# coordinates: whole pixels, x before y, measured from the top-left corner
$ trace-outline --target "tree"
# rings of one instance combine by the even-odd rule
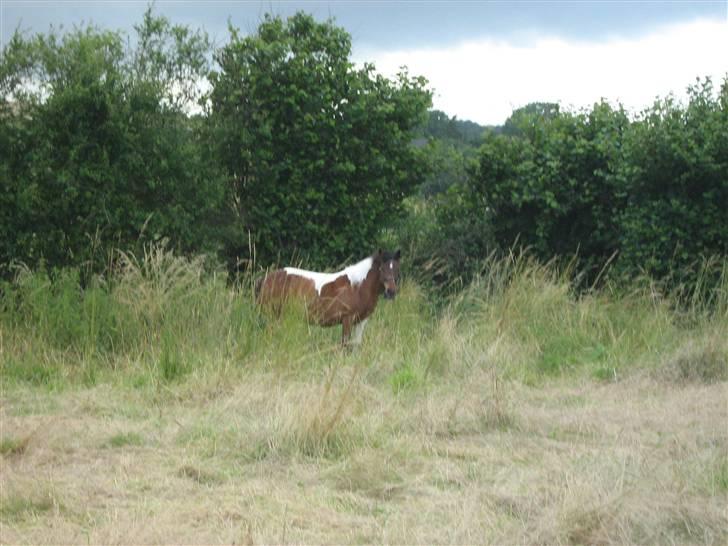
[[[535,102],[514,110],[499,131],[499,133],[507,136],[519,136],[528,135],[538,122],[547,122],[558,117],[560,113],[560,106],[555,103],[547,103]]]
[[[196,96],[198,81],[207,73],[210,45],[207,37],[153,16],[149,9],[137,29],[137,47],[128,49],[121,34],[87,26],[59,36],[54,30],[27,38],[17,31],[3,50],[0,77],[0,138],[4,155],[0,184],[0,265],[20,260],[32,267],[42,261],[51,266],[79,264],[93,258],[102,264],[111,248],[133,249],[146,240],[169,238],[174,246],[187,251],[214,250],[211,221],[219,212],[224,190],[213,164],[203,153],[200,128],[186,113]]]
[[[400,212],[403,198],[414,190],[423,177],[417,149],[410,145],[411,131],[423,120],[431,100],[424,78],[412,78],[404,70],[392,81],[377,74],[371,63],[357,69],[349,59],[351,52],[350,36],[330,21],[321,23],[300,12],[287,20],[267,15],[255,33],[244,38],[232,27],[230,42],[215,55],[220,71],[211,75],[211,121],[219,159],[227,172],[237,230],[228,242],[227,253],[231,261],[250,257],[248,243],[250,235],[259,262],[267,263],[296,254],[307,256],[314,265],[328,265],[354,255],[370,252],[381,228]]]
[[[548,260],[556,256],[571,257],[578,255],[580,269],[595,274],[618,247],[619,234],[616,225],[616,216],[622,205],[611,170],[617,157],[623,133],[630,123],[623,109],[614,109],[605,103],[598,103],[588,112],[576,114],[559,112],[557,108],[542,105],[517,111],[506,124],[513,136],[490,134],[481,150],[480,165],[470,181],[473,202],[480,202],[481,210],[488,209],[492,219],[495,237],[502,248],[508,248],[516,242],[529,247],[541,259]]]
[[[657,277],[678,276],[689,280],[695,273],[693,265],[703,257],[714,255],[728,256],[728,130],[728,76],[716,95],[711,79],[703,80],[688,88],[688,103],[684,107],[670,97],[658,101],[642,115],[627,134],[623,144],[623,159],[615,173],[626,193],[626,205],[619,215],[621,258],[622,266],[630,272],[645,271]]]
[[[501,248],[506,248],[518,241],[544,260],[577,255],[579,268],[592,280],[611,256],[617,253],[616,270],[631,275],[646,272],[656,278],[695,281],[695,263],[708,256],[728,254],[728,152],[728,78],[716,98],[710,79],[690,87],[687,107],[670,98],[659,101],[633,122],[621,108],[615,109],[604,103],[596,104],[590,111],[574,114],[541,105],[519,110],[505,125],[511,129],[503,135],[488,135],[482,149],[478,168],[468,182],[470,196],[466,201],[491,218],[495,238]]]

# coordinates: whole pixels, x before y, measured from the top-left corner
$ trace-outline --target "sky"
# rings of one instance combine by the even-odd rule
[[[272,1],[213,0],[209,2],[156,0],[155,11],[176,23],[205,29],[219,46],[228,40],[228,21],[244,33],[254,32],[266,11],[286,17],[302,9],[322,21],[331,17],[352,35],[352,58],[356,63],[372,62],[383,75],[393,76],[401,66],[407,66],[411,75],[425,75],[433,91],[433,106],[450,115],[488,125],[502,124],[514,109],[532,102],[556,102],[573,109],[585,108],[602,99],[621,104],[636,113],[652,104],[655,99],[672,93],[679,98],[685,97],[685,89],[699,77],[711,76],[718,85],[728,74],[728,0],[652,1],[625,0],[509,1]],[[0,0],[0,43],[5,44],[16,28],[28,32],[46,32],[51,25],[69,29],[86,22],[131,33],[149,3],[145,0]]]

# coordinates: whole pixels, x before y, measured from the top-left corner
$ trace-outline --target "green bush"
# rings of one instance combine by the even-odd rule
[[[603,264],[617,249],[618,233],[615,214],[622,199],[611,175],[612,164],[619,148],[622,136],[629,123],[625,112],[600,102],[588,113],[574,114],[552,109],[522,112],[515,111],[510,121],[516,136],[488,135],[481,149],[479,166],[469,182],[470,202],[477,203],[480,216],[490,215],[494,236],[501,248],[506,250],[516,243],[526,247],[544,262],[558,255],[567,258],[578,255],[578,271],[587,271],[593,279]]]
[[[725,257],[728,253],[728,154],[728,78],[716,95],[709,78],[689,88],[687,105],[681,105],[671,98],[661,100],[632,122],[624,110],[600,103],[583,113],[561,112],[557,105],[537,104],[515,111],[502,131],[487,134],[480,151],[479,164],[470,177],[448,225],[461,225],[460,232],[469,235],[461,240],[461,251],[482,259],[487,256],[487,237],[493,237],[501,251],[506,252],[515,244],[526,247],[543,262],[559,257],[567,260],[577,256],[576,272],[583,275],[584,288],[602,276],[604,265],[613,260],[612,274],[626,274],[633,278],[644,273],[674,286],[702,282],[714,287],[718,282],[720,267],[712,269],[709,279],[699,266],[712,256]],[[477,229],[481,222],[490,223],[491,230]],[[481,242],[474,245],[468,237]]]
[[[3,48],[0,75],[0,143],[4,152],[0,176],[0,274],[9,275],[8,265],[18,261],[34,267],[84,266],[82,272],[103,270],[113,248],[140,249],[143,242],[169,238],[176,248],[197,252],[215,250],[224,189],[216,164],[207,151],[200,121],[186,115],[198,96],[197,83],[207,72],[210,44],[207,36],[169,23],[166,19],[153,17],[149,9],[137,29],[137,47],[127,48],[124,35],[87,26],[60,35],[54,30],[27,38],[17,31]]]
[[[728,77],[717,95],[709,78],[688,88],[688,102],[685,107],[671,98],[659,101],[631,126],[623,139],[621,159],[614,173],[628,198],[619,214],[620,264],[630,271],[644,271],[657,278],[676,277],[674,281],[695,281],[699,272],[694,266],[705,258],[714,255],[728,256],[728,96]]]

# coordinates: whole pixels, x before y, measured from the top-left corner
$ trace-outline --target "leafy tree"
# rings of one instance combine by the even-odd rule
[[[470,161],[465,152],[455,145],[443,140],[434,139],[427,143],[424,149],[428,166],[426,176],[420,188],[420,193],[425,199],[447,191],[451,186],[464,184],[467,178],[467,167]],[[472,153],[474,154],[476,149],[474,147]]]
[[[661,100],[632,123],[621,108],[615,109],[604,103],[597,104],[589,111],[576,114],[560,112],[557,107],[539,104],[514,112],[501,135],[489,134],[481,148],[478,168],[468,180],[468,206],[491,218],[495,238],[502,249],[519,242],[545,261],[557,256],[570,258],[578,253],[579,265],[591,280],[609,258],[617,254],[617,271],[633,274],[644,271],[658,278],[694,279],[693,263],[708,255],[728,255],[728,153],[728,78],[716,99],[710,79],[690,87],[687,107],[670,98]]]
[[[431,101],[423,78],[411,78],[404,70],[392,81],[377,74],[370,63],[356,69],[349,59],[351,52],[350,36],[331,22],[318,23],[309,15],[299,13],[286,20],[267,15],[254,34],[243,37],[232,27],[230,42],[215,54],[220,70],[211,76],[211,121],[221,163],[228,173],[237,229],[228,242],[227,253],[230,261],[249,257],[248,234],[255,245],[258,261],[266,263],[298,253],[306,255],[314,265],[326,265],[372,249],[380,229],[400,212],[403,198],[414,190],[423,177],[422,153],[410,144],[413,129],[421,122]]]
[[[560,108],[558,104],[554,103],[547,103],[535,102],[514,110],[501,128],[495,133],[510,136],[521,136],[531,134],[538,122],[547,122],[558,117],[560,113]]]
[[[217,215],[224,192],[210,160],[204,156],[199,126],[185,114],[196,96],[198,79],[207,73],[210,44],[207,37],[153,16],[149,9],[137,29],[137,47],[128,49],[122,34],[86,27],[59,36],[54,30],[27,38],[17,31],[3,50],[0,77],[0,139],[4,155],[0,177],[0,265],[17,259],[32,266],[42,261],[51,266],[80,263],[92,257],[102,262],[110,248],[133,248],[143,240],[167,238],[183,250],[215,249],[209,220]]]
[[[635,123],[625,137],[623,145],[623,160],[616,171],[624,192],[625,207],[619,217],[621,265],[630,271],[644,270],[657,277],[692,275],[694,262],[702,257],[718,254],[728,256],[728,77],[724,80],[717,97],[710,79],[699,81],[688,89],[688,103],[684,107],[671,98],[658,101]]]
[[[481,211],[488,210],[492,217],[494,234],[501,247],[508,248],[516,241],[531,248],[534,253],[546,261],[556,256],[571,257],[578,253],[581,267],[595,272],[618,247],[619,236],[615,217],[621,206],[612,171],[623,133],[630,123],[623,109],[615,110],[605,103],[599,103],[589,113],[560,113],[557,109],[541,107],[516,111],[506,125],[515,136],[489,135],[481,149],[479,168],[470,181],[472,200],[480,203]]]

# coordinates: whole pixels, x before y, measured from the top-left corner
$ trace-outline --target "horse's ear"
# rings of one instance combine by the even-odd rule
[[[400,258],[400,249],[397,249],[394,255],[394,259],[397,260],[401,259]]]
[[[377,256],[380,257],[383,255],[383,251],[380,247],[377,252]]]

